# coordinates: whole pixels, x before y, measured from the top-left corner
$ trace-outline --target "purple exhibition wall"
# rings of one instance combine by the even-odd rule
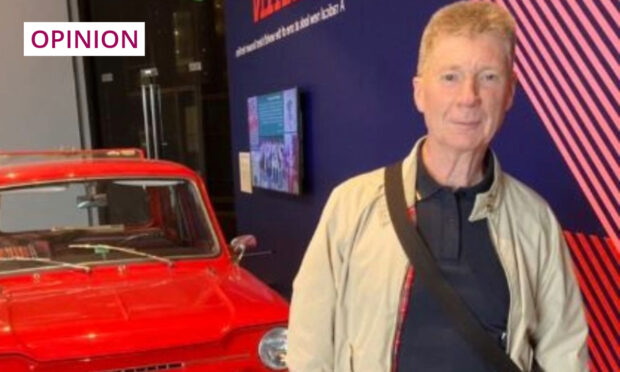
[[[255,233],[259,242],[258,255],[245,258],[244,265],[286,296],[290,295],[291,283],[330,190],[348,177],[383,165],[405,156],[416,139],[424,133],[422,118],[413,108],[410,80],[414,72],[419,42],[424,25],[433,11],[451,1],[296,0],[227,0],[226,5],[227,47],[234,160],[239,151],[249,151],[246,101],[247,97],[295,86],[300,88],[304,123],[304,193],[298,197],[256,189],[251,195],[239,192],[238,163],[233,163],[236,189],[235,199],[239,233]],[[495,0],[511,11],[519,25],[516,71],[519,82],[514,104],[493,146],[505,170],[530,185],[549,201],[565,230],[584,297],[591,332],[589,343],[592,371],[620,371],[619,314],[620,255],[618,251],[619,148],[618,127],[619,78],[617,29],[620,18],[617,6],[611,0],[573,1]]]

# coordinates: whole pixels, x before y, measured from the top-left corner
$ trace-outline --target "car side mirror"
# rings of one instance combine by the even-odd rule
[[[241,261],[246,250],[248,249],[252,249],[256,248],[257,244],[257,238],[253,235],[242,235],[236,237],[232,239],[230,243],[230,247],[232,254],[234,263],[237,264]]]

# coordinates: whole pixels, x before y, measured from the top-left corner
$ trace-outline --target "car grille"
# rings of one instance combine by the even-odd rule
[[[125,368],[109,370],[101,371],[99,372],[141,372],[164,371],[170,371],[179,370],[183,368],[184,364],[180,362],[173,363],[169,363],[152,365],[142,366],[127,367]]]

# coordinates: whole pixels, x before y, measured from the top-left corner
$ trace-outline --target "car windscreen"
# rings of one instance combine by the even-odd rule
[[[40,184],[32,186],[6,189],[0,189],[0,271],[45,266],[44,260],[74,264],[105,263],[109,261],[147,259],[151,256],[167,258],[194,256],[215,255],[219,249],[216,236],[199,192],[194,184],[184,179],[124,179],[103,179]]]

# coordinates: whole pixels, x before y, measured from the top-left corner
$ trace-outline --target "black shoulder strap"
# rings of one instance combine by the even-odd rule
[[[422,278],[458,331],[464,338],[482,357],[487,363],[499,371],[519,372],[520,370],[510,358],[492,339],[482,327],[479,322],[453,288],[442,275],[426,244],[410,221],[407,214],[407,206],[404,192],[401,161],[385,168],[385,189],[388,207],[390,216],[400,242],[416,271]]]

